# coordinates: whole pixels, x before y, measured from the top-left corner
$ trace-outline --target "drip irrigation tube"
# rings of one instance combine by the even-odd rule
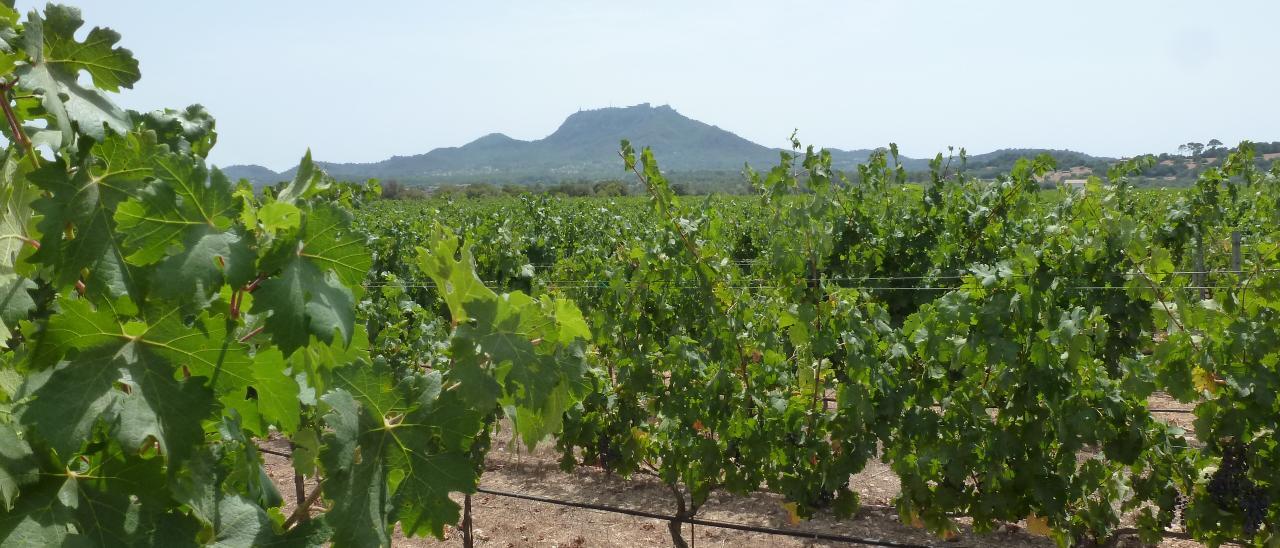
[[[681,518],[672,515],[580,502],[567,501],[540,496],[500,491],[486,488],[478,488],[476,492],[490,495],[606,512],[639,517],[684,523],[690,523],[696,525],[815,540],[819,540],[895,548],[935,548],[930,545],[899,542],[880,539],[866,538],[818,532],[790,530],[763,526],[725,522],[696,518]],[[963,545],[948,542],[946,546],[950,548],[963,548]]]

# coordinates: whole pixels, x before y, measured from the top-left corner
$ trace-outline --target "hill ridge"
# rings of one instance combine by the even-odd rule
[[[622,139],[653,148],[664,170],[671,173],[738,173],[746,163],[760,169],[775,165],[782,150],[761,145],[715,125],[689,118],[670,105],[643,104],[580,110],[567,116],[555,130],[538,140],[520,140],[499,132],[491,132],[459,146],[438,148],[419,154],[391,157],[377,162],[359,163],[316,162],[336,178],[358,180],[375,178],[411,184],[506,183],[550,183],[575,180],[617,178],[624,176],[616,148]],[[968,167],[973,170],[1006,170],[1016,158],[1044,153],[1054,156],[1064,170],[1087,168],[1098,173],[1116,160],[1065,149],[1011,147],[968,156]],[[233,165],[222,169],[229,177],[247,179],[257,184],[269,184],[291,178],[296,167],[279,173],[259,165]],[[849,170],[866,161],[876,149],[845,150],[829,148],[835,168]],[[929,160],[900,156],[900,160],[908,171],[927,171]]]

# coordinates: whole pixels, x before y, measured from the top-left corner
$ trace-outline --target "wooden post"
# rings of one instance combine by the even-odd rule
[[[471,496],[468,494],[464,496],[464,510],[462,528],[463,544],[464,548],[474,548],[474,540],[472,526]]]
[[[1194,286],[1198,288],[1201,300],[1207,300],[1206,280],[1204,258],[1204,244],[1203,235],[1197,237],[1193,260],[1193,266],[1194,274],[1192,279]]]
[[[1242,237],[1240,231],[1233,231],[1231,235],[1232,243],[1232,270],[1238,273],[1240,273],[1242,269],[1242,255],[1241,251],[1242,243]]]
[[[305,478],[301,473],[297,472],[295,467],[294,478],[295,498],[297,507],[301,508],[307,498],[305,486]],[[309,511],[304,510],[299,519],[299,523],[305,522],[309,520],[310,515]],[[290,455],[296,454],[297,449],[296,445],[290,440]],[[292,461],[292,457],[289,459]]]
[[[295,471],[294,476],[295,498],[298,508],[302,505],[306,499],[305,480],[303,475]],[[306,522],[309,518],[309,511],[304,511],[299,519],[299,522]]]

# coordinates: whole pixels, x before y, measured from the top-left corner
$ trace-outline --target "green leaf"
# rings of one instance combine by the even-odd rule
[[[1157,283],[1162,283],[1175,271],[1175,267],[1172,261],[1169,251],[1161,247],[1155,247],[1151,249],[1150,263],[1147,268],[1152,280]]]
[[[332,182],[323,171],[316,167],[312,159],[311,151],[308,149],[297,168],[294,179],[280,191],[276,197],[276,201],[292,205],[309,198],[313,197],[330,186]]]
[[[255,381],[251,368],[253,363],[240,343],[227,333],[225,319],[201,317],[188,327],[173,309],[149,326],[138,321],[122,323],[108,309],[93,309],[85,300],[59,300],[60,311],[36,337],[33,363],[40,368],[67,359],[55,368],[29,378],[22,392],[36,398],[23,408],[23,417],[65,458],[75,453],[99,421],[113,426],[113,433],[126,447],[136,451],[152,436],[166,453],[180,460],[200,441],[200,421],[212,415],[212,395],[204,385],[207,381],[219,397],[226,399],[243,398],[244,391]],[[178,374],[191,380],[176,381]]]
[[[260,352],[255,358],[253,368],[253,384],[256,394],[257,409],[265,423],[276,425],[282,433],[290,434],[298,430],[301,413],[301,407],[299,399],[299,384],[291,374],[290,364],[278,350],[272,349],[265,352]],[[259,435],[266,435],[266,431],[260,428]]]
[[[451,346],[453,364],[449,371],[450,379],[460,383],[459,391],[478,409],[490,408],[499,401],[509,408],[517,430],[530,447],[560,428],[563,413],[587,391],[583,378],[587,368],[581,344],[592,335],[576,306],[567,300],[544,298],[537,301],[518,291],[500,296],[484,286],[475,271],[474,260],[468,247],[460,247],[457,237],[437,223],[432,232],[428,247],[418,247],[418,267],[431,277],[450,309],[452,323],[457,326]]]
[[[193,312],[205,308],[215,299],[224,284],[241,287],[250,282],[254,275],[255,256],[247,238],[234,228],[224,231],[209,226],[201,226],[188,231],[184,238],[182,251],[166,258],[158,265],[152,277],[152,297],[176,301],[184,307],[184,311]]]
[[[516,427],[530,448],[548,435],[560,429],[562,413],[588,390],[583,381],[587,366],[579,337],[584,323],[576,309],[553,303],[548,298],[538,302],[519,292],[490,300],[472,300],[465,304],[466,312],[475,321],[458,327],[455,337],[477,344],[505,395],[501,401],[516,408]],[[459,362],[454,367],[486,367],[482,365]],[[567,320],[562,324],[557,321],[557,311]]]
[[[121,87],[130,88],[140,79],[138,63],[129,50],[113,47],[120,41],[120,35],[111,29],[96,27],[91,30],[83,42],[76,40],[75,33],[85,24],[78,8],[50,4],[46,9],[43,27],[45,60],[49,65],[58,67],[76,77],[79,71],[87,71],[92,77],[95,86],[105,91],[117,92]]]
[[[319,516],[297,525],[288,531],[282,536],[262,542],[258,546],[274,548],[320,548],[330,546],[330,540],[333,535],[333,531],[324,516]]]
[[[217,510],[212,517],[211,523],[216,533],[212,546],[219,547],[234,548],[260,546],[267,540],[273,537],[272,522],[264,510],[244,497],[236,495],[228,495],[220,498],[217,505]]]
[[[0,348],[6,348],[12,335],[11,328],[26,317],[35,305],[28,291],[36,287],[35,283],[17,273],[19,256],[32,239],[32,229],[34,211],[31,205],[38,193],[22,177],[23,169],[15,154],[7,154],[0,169]]]
[[[8,273],[15,272],[19,255],[32,239],[34,211],[31,203],[38,197],[38,193],[25,179],[25,171],[16,154],[11,153],[6,155],[0,169],[0,273]]]
[[[37,482],[39,478],[37,465],[30,447],[19,435],[12,424],[0,423],[0,509],[7,512],[12,509],[13,503],[19,492],[19,488]]]
[[[140,196],[120,204],[113,216],[124,238],[125,247],[133,251],[125,258],[133,264],[146,265],[160,261],[175,247],[186,240],[185,235],[194,232],[206,234],[211,231],[219,233],[227,230],[238,215],[230,182],[224,177],[210,177],[201,162],[178,154],[169,154],[156,159],[153,170],[157,178]],[[206,268],[217,268],[211,260]]]
[[[299,400],[306,405],[317,405],[318,395],[327,391],[327,384],[331,370],[349,365],[366,362],[369,358],[368,337],[364,326],[358,323],[355,327],[355,333],[349,346],[338,339],[327,344],[312,336],[308,346],[293,353],[288,358],[291,370],[300,385]]]
[[[263,545],[275,538],[270,518],[262,508],[241,494],[229,490],[228,469],[223,455],[224,447],[210,446],[192,459],[186,475],[175,482],[175,498],[190,507],[193,515],[210,529],[212,538],[209,544],[222,547],[246,547]]]
[[[225,282],[237,286],[246,284],[254,273],[255,254],[249,247],[248,239],[232,226],[239,213],[230,182],[217,171],[211,178],[199,160],[170,153],[156,159],[152,170],[158,177],[139,196],[119,205],[113,218],[124,238],[124,248],[132,251],[125,259],[134,265],[147,265],[162,261],[153,278],[154,297],[180,301],[189,313],[207,306]]]
[[[49,478],[30,488],[24,490],[16,505],[6,513],[0,513],[0,545],[7,547],[33,548],[64,545],[70,534],[67,526],[72,520],[72,512],[58,501],[57,495],[62,483],[55,478]]]
[[[320,450],[320,441],[319,436],[314,428],[309,427],[299,430],[291,439],[293,448],[291,459],[294,469],[297,473],[307,476],[314,476],[316,472],[316,465]]]
[[[457,522],[460,507],[449,498],[449,492],[474,492],[477,480],[476,468],[470,457],[470,447],[482,424],[482,414],[464,404],[451,392],[441,392],[441,374],[413,375],[393,385],[385,363],[344,368],[335,372],[337,388],[322,398],[328,410],[324,418],[329,431],[320,457],[328,478],[323,489],[334,505],[327,518],[335,531],[334,546],[361,546],[388,545],[391,521],[399,521],[406,535],[413,536],[429,533],[441,537],[444,525]]]
[[[221,399],[243,398],[246,388],[255,383],[254,360],[248,355],[246,346],[235,339],[234,334],[228,331],[228,322],[221,316],[199,316],[188,326],[174,309],[158,319],[137,337],[136,342],[191,376],[205,378]]]
[[[80,354],[70,361],[40,375],[31,377],[22,390],[23,396],[34,398],[19,408],[20,421],[65,459],[77,454],[98,424],[108,425],[113,436],[128,450],[138,452],[152,438],[172,463],[184,461],[203,440],[201,421],[209,417],[213,410],[212,395],[200,380],[176,381],[171,366],[132,343],[118,347],[104,347]]]
[[[433,279],[440,294],[447,304],[454,326],[466,322],[468,318],[464,303],[478,300],[489,301],[497,298],[496,294],[486,287],[475,272],[475,262],[469,246],[465,246],[460,249],[458,238],[440,224],[436,224],[429,239],[430,247],[419,247],[417,261],[418,268]],[[460,259],[454,260],[455,253],[460,255]]]
[[[106,136],[105,127],[121,134],[127,132],[131,125],[127,113],[114,104],[100,90],[83,88],[77,81],[81,70],[89,72],[96,86],[109,91],[116,91],[121,87],[132,87],[139,77],[136,61],[128,50],[112,47],[120,38],[113,30],[94,28],[84,42],[75,41],[74,33],[83,23],[77,9],[50,4],[43,18],[35,11],[30,12],[24,29],[29,63],[18,68],[19,83],[24,88],[40,93],[43,106],[62,135],[61,143],[66,147],[74,142],[73,121],[80,131],[100,142]]]
[[[294,204],[277,201],[266,204],[258,211],[257,219],[262,223],[265,230],[272,235],[281,232],[295,229],[301,227],[301,212]]]
[[[154,111],[144,114],[131,113],[136,122],[143,128],[156,133],[160,142],[167,145],[170,150],[184,154],[194,154],[204,159],[217,141],[215,120],[202,105],[192,105],[181,111],[166,109]]]
[[[83,277],[87,293],[92,298],[112,302],[125,295],[136,296],[139,292],[137,274],[126,262],[120,248],[114,213],[117,205],[138,193],[145,185],[144,180],[152,175],[152,157],[160,152],[153,133],[109,137],[71,165],[64,159],[49,163],[31,174],[31,181],[49,194],[35,201],[34,207],[43,217],[38,225],[41,234],[40,249],[32,255],[31,261],[53,269],[53,282],[57,288],[67,287]]]
[[[67,475],[58,494],[66,507],[74,511],[70,525],[78,534],[76,541],[98,546],[193,546],[192,540],[199,531],[198,523],[184,514],[169,508],[171,498],[165,482],[165,471],[161,459],[131,455],[121,451],[118,446],[110,445],[76,463],[77,473]]]
[[[326,342],[334,341],[335,331],[343,342],[349,341],[354,328],[355,312],[355,299],[350,289],[342,284],[334,273],[321,271],[313,262],[299,258],[286,264],[285,268],[261,285],[255,295],[252,312],[256,314],[271,314],[265,318],[265,331],[287,356],[306,345],[312,336]]]
[[[8,347],[8,341],[13,335],[9,326],[15,325],[21,320],[26,319],[29,314],[36,306],[28,291],[38,288],[32,280],[13,274],[0,274],[0,348]]]
[[[39,368],[51,366],[71,353],[96,347],[117,344],[123,344],[131,338],[125,334],[123,326],[116,321],[116,317],[107,308],[97,309],[84,299],[63,299],[58,301],[59,313],[52,316],[42,330],[29,329],[27,335],[35,340],[35,346],[31,361]]]
[[[357,286],[362,283],[367,275],[372,262],[367,245],[366,238],[351,229],[352,218],[349,212],[330,205],[317,205],[308,210],[300,238],[301,244],[296,250],[297,256],[315,264],[321,271],[330,271],[336,274],[339,281],[348,286]]]
[[[391,511],[385,467],[386,439],[375,430],[381,426],[380,421],[373,421],[349,393],[344,390],[337,390],[321,397],[329,410],[323,418],[330,431],[324,437],[321,458],[326,474],[325,495],[331,502],[326,519],[334,529],[333,545],[339,548],[346,547],[390,546],[388,515]]]
[[[251,311],[256,314],[270,313],[265,322],[265,330],[287,356],[307,344],[312,335],[327,343],[334,340],[335,333],[347,344],[351,343],[355,328],[355,297],[351,289],[363,280],[371,265],[371,258],[363,240],[350,233],[350,219],[348,214],[332,206],[319,205],[309,211],[297,242],[285,242],[272,258],[263,262],[263,270],[278,272],[262,283],[255,293]]]

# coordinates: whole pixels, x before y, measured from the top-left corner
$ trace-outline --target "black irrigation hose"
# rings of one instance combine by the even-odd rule
[[[291,454],[273,450],[259,446],[257,449],[261,452],[267,454],[278,456],[284,458],[291,458]]]
[[[478,493],[571,507],[667,521],[674,521],[704,526],[815,540],[819,540],[895,548],[935,548],[930,545],[907,543],[818,532],[808,532],[694,518],[680,518],[676,516],[588,503],[567,501],[539,496],[500,491],[484,488],[477,488]],[[948,548],[963,548],[963,545],[948,543]]]
[[[816,532],[808,532],[709,520],[698,518],[680,518],[671,515],[586,503],[567,501],[532,495],[506,492],[477,487],[477,492],[490,495],[619,514],[668,521],[676,521],[704,526],[815,540],[819,540],[895,548],[935,548],[934,546],[848,536]],[[258,451],[285,458],[292,458],[291,454],[277,451],[259,446]],[[1192,539],[1191,535],[1174,533],[1166,531],[1165,537]],[[967,548],[963,545],[948,543],[946,548]],[[1116,532],[1135,532],[1138,530],[1134,529]],[[1177,409],[1165,412],[1179,412]]]

